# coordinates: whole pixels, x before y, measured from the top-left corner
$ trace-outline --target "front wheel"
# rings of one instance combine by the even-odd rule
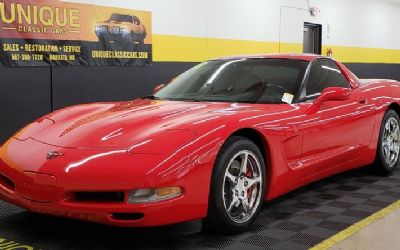
[[[110,41],[103,36],[99,36],[98,39],[99,37],[99,42],[102,47],[106,48],[110,47],[109,46]]]
[[[215,163],[211,183],[209,206],[209,211],[206,223],[209,229],[225,233],[235,233],[245,231],[252,223],[255,219],[261,208],[265,194],[265,189],[266,173],[264,160],[259,148],[251,141],[246,138],[234,136],[230,138],[223,146],[219,154]]]
[[[390,174],[396,169],[399,164],[400,142],[400,120],[398,114],[394,110],[390,109],[385,113],[383,118],[379,137],[377,153],[376,161],[376,165],[379,171],[384,174]]]

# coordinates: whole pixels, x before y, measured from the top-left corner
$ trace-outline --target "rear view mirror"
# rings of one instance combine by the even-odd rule
[[[322,103],[330,101],[342,101],[347,100],[350,98],[351,94],[351,89],[347,88],[337,87],[327,87],[314,102],[310,107],[310,108],[307,113],[312,113],[318,111]]]
[[[160,90],[166,86],[166,84],[161,84],[157,86],[153,89],[153,94],[155,94]]]

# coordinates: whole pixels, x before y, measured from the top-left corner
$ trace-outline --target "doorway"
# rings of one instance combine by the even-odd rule
[[[303,47],[303,53],[321,54],[321,50],[322,30],[322,25],[318,24],[311,23],[305,22],[304,25]]]

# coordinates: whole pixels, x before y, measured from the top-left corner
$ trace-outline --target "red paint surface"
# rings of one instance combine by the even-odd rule
[[[64,109],[45,116],[19,132],[0,148],[0,173],[15,182],[15,193],[0,188],[0,198],[33,211],[121,226],[150,226],[168,224],[204,218],[207,214],[210,180],[214,162],[221,146],[227,138],[240,129],[253,129],[264,139],[268,175],[266,200],[274,198],[306,184],[337,173],[369,164],[374,161],[382,117],[390,104],[398,104],[400,97],[400,83],[387,80],[358,80],[342,64],[338,64],[352,86],[346,100],[321,102],[316,110],[313,102],[294,104],[250,104],[137,100],[126,102],[85,104]],[[74,202],[71,198],[71,192],[82,191],[113,191],[124,192],[126,197],[131,190],[139,188],[150,188],[178,186],[183,188],[183,194],[175,199],[149,204],[128,204],[127,199],[122,203],[88,203]],[[144,218],[136,221],[123,221],[112,218],[111,212],[136,212],[144,214]],[[319,57],[309,55],[274,55],[268,57],[291,58],[311,61]],[[57,151],[63,155],[50,160],[46,158],[48,151]]]

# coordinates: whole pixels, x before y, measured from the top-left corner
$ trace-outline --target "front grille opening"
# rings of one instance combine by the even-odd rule
[[[15,190],[15,183],[10,179],[4,175],[0,173],[0,186],[4,187],[7,191],[14,192]]]
[[[144,218],[144,214],[142,213],[112,213],[112,217],[117,220],[130,221],[136,221],[141,219]]]
[[[123,203],[124,201],[124,192],[88,192],[84,191],[86,192],[74,192],[74,200],[78,202],[88,202],[107,203]]]

